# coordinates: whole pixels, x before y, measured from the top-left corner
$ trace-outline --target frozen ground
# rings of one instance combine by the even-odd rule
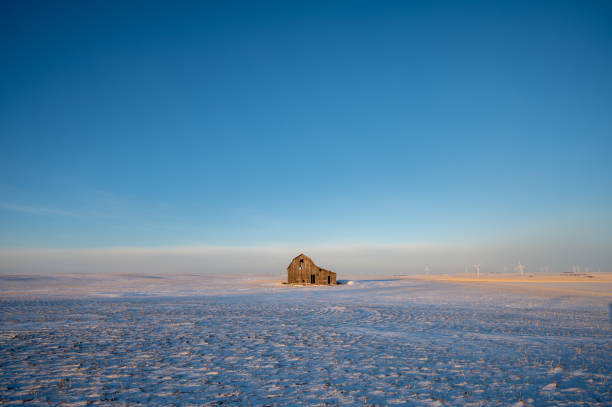
[[[260,276],[222,281],[200,276],[0,276],[0,405],[140,405],[555,405],[610,405],[612,401],[612,327],[608,309],[612,292],[609,282],[527,283],[474,283],[409,279],[356,279],[352,284],[335,287],[289,287]]]

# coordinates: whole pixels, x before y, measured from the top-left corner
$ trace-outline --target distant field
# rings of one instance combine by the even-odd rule
[[[496,282],[511,282],[534,283],[578,283],[601,282],[608,284],[612,284],[612,273],[603,273],[559,273],[553,274],[535,273],[526,273],[522,275],[515,273],[509,273],[505,274],[499,273],[482,273],[479,278],[473,273],[461,273],[449,275],[418,275],[410,277],[421,279],[443,281]]]
[[[612,329],[609,312],[611,285],[609,275],[601,275],[594,281],[544,277],[520,280],[502,276],[473,279],[466,277],[357,278],[350,284],[333,287],[289,287],[268,276],[235,277],[229,280],[198,276],[125,276],[66,275],[60,276],[0,276],[0,405],[111,405],[358,405],[609,405],[612,401]]]

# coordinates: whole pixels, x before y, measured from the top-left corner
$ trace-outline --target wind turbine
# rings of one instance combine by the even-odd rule
[[[479,278],[480,272],[480,264],[475,264],[474,267],[476,271],[477,275],[477,278]]]
[[[518,265],[513,269],[521,274],[522,277],[524,275],[524,271],[526,267],[519,261]]]

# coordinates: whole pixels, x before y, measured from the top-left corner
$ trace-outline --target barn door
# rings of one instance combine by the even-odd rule
[[[314,284],[315,282],[315,275],[313,274],[311,274],[311,284]]]
[[[328,285],[331,284],[331,276],[328,275],[327,279],[328,281],[327,280]]]

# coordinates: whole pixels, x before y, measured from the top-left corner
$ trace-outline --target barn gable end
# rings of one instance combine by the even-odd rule
[[[307,256],[303,254],[300,254],[292,260],[289,266],[287,267],[288,279],[288,284],[310,284],[331,285],[336,284],[336,273],[318,266]]]

